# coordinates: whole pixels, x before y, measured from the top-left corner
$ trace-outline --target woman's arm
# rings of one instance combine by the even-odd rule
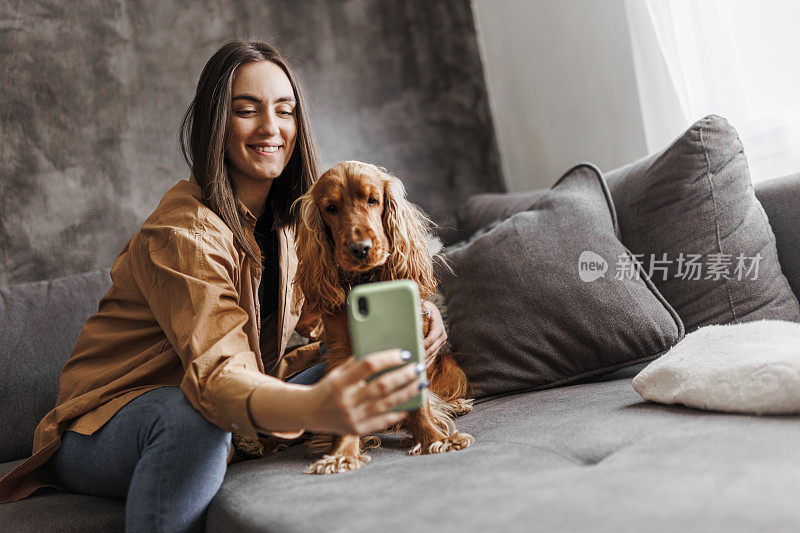
[[[180,386],[190,403],[208,420],[226,431],[234,431],[250,438],[258,436],[247,411],[247,401],[254,390],[265,382],[278,381],[261,372],[245,329],[250,317],[239,304],[239,295],[234,281],[238,260],[238,252],[217,228],[194,229],[165,225],[145,226],[140,237],[131,242],[131,262],[134,279],[145,297],[153,316],[180,360],[184,373]]]

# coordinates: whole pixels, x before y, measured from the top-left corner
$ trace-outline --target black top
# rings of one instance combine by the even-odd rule
[[[261,251],[264,268],[262,274],[258,291],[258,295],[260,306],[260,316],[261,322],[267,316],[278,312],[279,257],[277,233],[273,227],[273,215],[268,206],[257,221],[254,232],[255,239]]]

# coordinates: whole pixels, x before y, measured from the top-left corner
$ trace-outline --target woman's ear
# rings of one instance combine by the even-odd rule
[[[296,242],[298,261],[298,267],[294,282],[300,289],[305,297],[305,306],[309,306],[310,310],[322,311],[331,310],[345,303],[345,292],[338,282],[338,274],[337,267],[333,259],[333,247],[330,241],[325,226],[315,202],[308,193],[299,199],[300,205],[300,222]]]
[[[388,268],[384,270],[386,279],[409,279],[417,283],[422,299],[426,298],[435,292],[436,287],[431,256],[425,238],[432,222],[423,212],[407,200],[404,186],[400,180],[387,174],[384,189],[384,205],[383,218],[384,228],[390,244],[390,256],[387,264]]]

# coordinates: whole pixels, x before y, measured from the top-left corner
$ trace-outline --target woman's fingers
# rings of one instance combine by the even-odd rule
[[[362,405],[362,412],[359,417],[360,421],[357,428],[359,435],[384,429],[392,422],[386,423],[383,421],[388,418],[395,418],[397,422],[402,419],[408,413],[402,412],[396,413],[391,410],[414,397],[419,393],[421,389],[418,381],[415,379],[401,388],[379,399],[365,402]],[[400,415],[398,417],[390,415]]]
[[[331,371],[318,385],[325,387],[327,399],[320,404],[321,411],[327,411],[327,415],[321,413],[323,425],[340,434],[354,433],[363,434],[381,430],[403,419],[407,413],[391,411],[396,407],[417,395],[421,389],[419,378],[425,371],[425,365],[412,363],[401,357],[401,350],[396,349],[373,353],[360,360],[353,358]],[[367,379],[382,371],[381,375],[369,381]]]
[[[426,352],[425,360],[425,364],[426,368],[431,368],[429,367],[435,363],[437,351],[432,351],[430,352]]]
[[[424,341],[424,345],[426,353],[425,358],[425,363],[426,367],[430,367],[435,361],[437,353],[444,345],[447,339],[447,335],[441,315],[437,307],[431,302],[427,300],[423,302],[423,311],[426,321],[430,321],[430,327]]]
[[[353,396],[354,403],[357,405],[363,402],[373,400],[379,400],[386,397],[390,394],[413,381],[417,381],[419,377],[425,370],[425,366],[421,364],[407,363],[405,365],[397,369],[385,373],[371,381],[364,387],[356,391]]]
[[[441,348],[445,345],[446,337],[442,337],[433,344],[433,345],[426,349],[426,355],[425,359],[426,363],[426,367],[429,367],[435,362],[436,356]]]
[[[432,352],[436,350],[431,349],[438,344],[440,348],[446,340],[447,336],[442,318],[438,309],[433,303],[426,300],[423,303],[423,310],[426,311],[430,321],[430,328],[424,340],[424,345],[427,352]]]
[[[415,379],[397,390],[380,399],[373,400],[364,404],[365,417],[373,417],[388,412],[417,395],[421,389],[421,384]]]
[[[353,356],[344,364],[334,370],[338,371],[337,378],[341,387],[348,387],[352,385],[359,384],[378,372],[401,365],[408,362],[401,357],[401,350],[397,349],[392,349],[370,354],[361,359],[357,359]]]

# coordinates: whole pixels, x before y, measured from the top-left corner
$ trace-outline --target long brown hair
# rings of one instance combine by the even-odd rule
[[[293,205],[309,188],[316,178],[318,162],[317,149],[305,110],[305,101],[295,74],[277,50],[264,42],[231,40],[214,53],[205,66],[198,82],[196,94],[185,114],[180,127],[180,143],[183,156],[201,189],[204,203],[221,218],[231,230],[237,243],[255,263],[261,265],[259,249],[247,240],[244,229],[244,214],[237,203],[235,182],[230,179],[228,165],[224,152],[225,140],[230,119],[233,80],[239,66],[249,62],[269,61],[279,66],[289,78],[296,99],[295,114],[297,125],[297,135],[294,150],[283,172],[271,185],[267,206],[273,210],[275,228],[291,227],[296,232],[300,217]]]

